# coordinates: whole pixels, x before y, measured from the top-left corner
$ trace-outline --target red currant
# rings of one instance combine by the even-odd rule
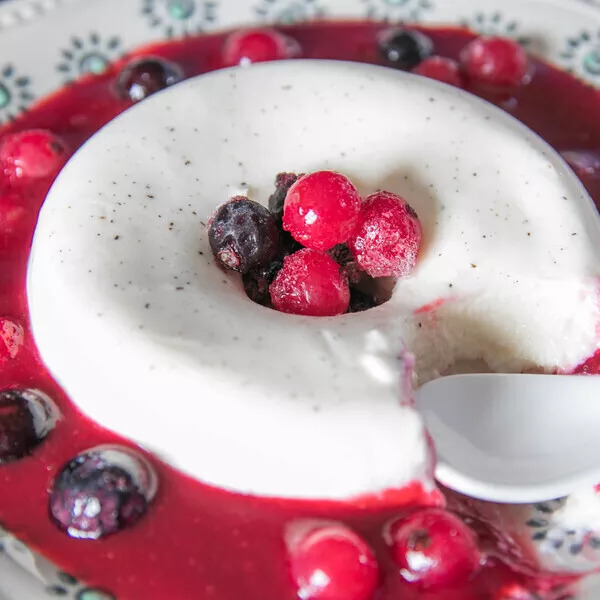
[[[390,192],[380,191],[367,197],[363,205],[354,234],[349,240],[348,244],[359,266],[373,277],[393,276],[398,278],[408,276],[415,267],[422,234],[420,222],[416,213],[404,199]]]
[[[413,69],[414,73],[424,76],[458,87],[463,87],[463,77],[458,62],[450,58],[438,56],[433,56],[426,59]]]
[[[473,79],[480,82],[500,86],[516,86],[526,82],[528,73],[528,62],[526,53],[518,42],[506,38],[481,36],[469,43],[463,50],[460,57],[463,68],[467,75]]]
[[[306,248],[284,258],[283,266],[270,286],[269,290],[273,307],[277,310],[288,313],[316,316],[332,316],[346,312],[349,306],[350,292],[347,277],[336,261],[327,254],[322,252]]]
[[[386,533],[394,562],[399,567],[402,577],[408,582],[423,590],[438,590],[462,584],[472,576],[481,563],[475,535],[457,516],[438,508],[428,508],[392,522]]]
[[[290,187],[284,203],[283,228],[291,233],[296,240],[307,247],[319,250],[328,250],[341,243],[346,242],[355,229],[362,203],[359,193],[349,179],[341,174],[330,171],[319,171],[301,177]]]
[[[223,61],[226,66],[234,66],[240,64],[270,61],[297,57],[299,53],[299,47],[296,41],[273,29],[253,29],[249,30],[238,30],[227,37],[223,51]]]
[[[34,179],[47,177],[51,175],[55,175],[64,163],[67,157],[66,147],[60,138],[47,130],[33,129],[9,135],[4,138],[0,146],[0,165],[5,176],[12,180],[25,177]]]
[[[331,525],[310,530],[291,550],[291,568],[293,580],[298,590],[298,597],[304,600],[371,600],[378,583],[378,565],[370,548],[356,533],[341,525]]]

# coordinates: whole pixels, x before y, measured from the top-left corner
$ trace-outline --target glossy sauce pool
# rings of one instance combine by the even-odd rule
[[[473,524],[481,533],[481,545],[490,549],[490,557],[476,577],[464,588],[432,593],[418,593],[402,580],[390,561],[381,533],[385,522],[420,505],[444,503],[441,493],[426,494],[416,485],[403,491],[350,504],[266,500],[236,495],[202,485],[151,457],[160,481],[158,494],[144,517],[135,526],[98,541],[72,540],[49,521],[47,492],[58,470],[77,453],[103,443],[131,444],[81,416],[44,369],[29,336],[16,358],[0,364],[0,389],[11,386],[40,388],[56,400],[64,418],[29,458],[0,467],[0,520],[8,529],[76,577],[108,591],[120,600],[156,599],[289,600],[297,598],[289,574],[284,543],[285,526],[302,518],[344,521],[364,537],[375,550],[381,569],[381,583],[376,600],[492,600],[501,584],[521,580],[541,591],[553,589],[551,597],[558,599],[568,581],[557,578],[527,578],[511,570],[494,557],[494,545],[487,538],[484,524]],[[534,61],[533,80],[513,95],[474,88],[467,88],[502,106],[543,137],[558,150],[600,150],[600,92],[543,63]],[[130,106],[130,102],[118,98],[114,86],[121,65],[116,65],[103,75],[85,78],[49,98],[1,130],[0,134],[31,128],[47,128],[61,137],[73,151],[109,120]],[[37,214],[51,182],[21,182],[2,191],[3,196],[14,194],[26,208],[21,232],[3,232],[0,214],[0,315],[22,322],[27,332],[25,276],[30,242]],[[303,58],[342,59],[381,64],[375,39],[383,25],[368,23],[322,23],[282,28],[301,44]],[[226,34],[215,34],[148,47],[134,54],[161,56],[179,64],[188,77],[221,67],[221,51]],[[427,30],[435,45],[437,54],[455,58],[473,35],[460,29]],[[581,177],[596,203],[600,207],[600,179],[590,175]],[[577,368],[579,372],[600,373],[600,357],[596,356]]]

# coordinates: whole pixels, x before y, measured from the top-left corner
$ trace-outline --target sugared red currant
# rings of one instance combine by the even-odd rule
[[[161,58],[151,57],[142,57],[132,61],[125,66],[118,77],[117,86],[118,91],[121,96],[135,102],[142,100],[152,94],[181,81],[184,77],[183,72],[176,64]]]
[[[424,590],[438,590],[459,585],[467,581],[479,567],[481,558],[475,535],[472,530],[455,515],[439,508],[427,508],[414,513],[410,516],[393,521],[388,527],[386,535],[393,560],[405,580]]]
[[[414,30],[400,29],[396,29],[385,32],[379,40],[379,50],[381,55],[388,64],[397,68],[408,70],[413,68],[433,53],[433,44],[430,38],[420,32]]]
[[[347,279],[343,271],[333,258],[323,252],[305,248],[285,258],[283,266],[270,287],[271,300],[275,309],[287,313],[317,316],[331,316],[344,313],[348,309],[350,294]]]
[[[67,152],[65,144],[60,138],[49,131],[41,129],[31,129],[5,136],[0,144],[0,167],[5,176],[11,180],[17,180],[23,178],[38,179],[55,175],[63,165],[67,157]]]
[[[290,561],[292,577],[297,589],[298,597],[304,600],[371,600],[377,587],[378,579],[378,566],[372,551],[364,540],[351,530],[341,525],[328,525],[309,530],[290,550]]]
[[[418,66],[413,69],[414,73],[424,76],[458,87],[463,87],[463,77],[458,62],[450,58],[439,56],[432,56],[422,61]]]
[[[57,526],[75,538],[96,539],[109,534],[117,532],[136,523],[145,512],[156,491],[156,477],[149,463],[136,452],[130,449],[106,446],[94,448],[75,457],[60,471],[54,482],[49,501],[50,514]]]
[[[214,255],[218,262],[225,268],[237,271],[243,274],[260,266],[266,266],[275,256],[279,247],[279,237],[278,228],[275,218],[267,208],[243,196],[236,196],[219,207],[212,217],[209,226],[209,242]]]
[[[285,200],[283,218],[283,228],[290,232],[295,239],[307,247],[319,250],[327,250],[338,244],[346,242],[355,229],[362,203],[359,193],[349,179],[343,175],[330,171],[319,171],[301,177],[290,187]]]
[[[470,42],[461,52],[460,60],[466,74],[471,78],[479,82],[496,86],[517,86],[527,81],[528,75],[528,61],[526,53],[518,42],[506,38],[494,36],[481,36]]]
[[[284,173],[286,172],[277,174],[275,181],[275,190],[268,199],[268,208],[280,223],[283,218],[284,203],[287,193],[292,185],[295,183],[299,176],[294,173]]]
[[[10,462],[25,457],[46,437],[55,424],[58,417],[58,410],[52,401],[45,395],[37,390],[27,389],[8,389],[0,392],[0,463]]]
[[[15,358],[17,355],[24,342],[24,328],[17,322],[8,318],[0,317],[0,365],[4,361]]]
[[[364,202],[354,234],[348,243],[358,265],[373,277],[393,276],[398,278],[408,276],[415,267],[422,235],[420,223],[417,214],[403,198],[390,192],[380,191],[367,197]]]
[[[238,30],[228,36],[223,49],[223,62],[225,66],[233,66],[241,64],[270,61],[297,57],[300,53],[300,48],[296,41],[273,29],[260,29]]]

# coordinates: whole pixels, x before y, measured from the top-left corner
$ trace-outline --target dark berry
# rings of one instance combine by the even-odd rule
[[[17,322],[7,318],[0,317],[0,365],[5,361],[16,358],[24,342],[24,328]]]
[[[410,516],[393,521],[386,532],[386,536],[393,560],[405,580],[423,590],[439,590],[463,584],[475,573],[480,564],[481,557],[474,532],[456,516],[442,509],[434,508],[427,508],[414,513]]]
[[[49,398],[39,391],[30,389],[8,389],[0,392],[0,463],[10,462],[27,456],[48,434],[54,426],[58,417],[58,410],[54,404]]]
[[[67,151],[65,143],[55,135],[49,131],[41,129],[32,129],[8,135],[4,137],[0,145],[0,167],[5,176],[11,180],[23,178],[37,179],[56,175],[67,159]]]
[[[350,301],[348,311],[349,313],[361,312],[372,308],[377,305],[376,299],[371,295],[363,292],[355,288],[351,287],[350,290]]]
[[[270,287],[271,300],[274,308],[282,312],[315,316],[331,316],[345,313],[348,307],[350,294],[346,275],[337,263],[327,253],[306,248],[284,258],[284,264]]]
[[[280,223],[282,219],[284,207],[284,203],[287,193],[291,186],[295,183],[299,176],[294,173],[280,173],[276,176],[275,183],[275,190],[268,199],[268,208]]]
[[[390,192],[380,191],[367,197],[363,205],[355,231],[348,244],[360,268],[373,277],[381,277],[392,276],[397,278],[409,276],[415,266],[422,236],[420,223],[417,214],[404,199]]]
[[[279,232],[280,245],[280,249],[278,255],[282,258],[289,255],[294,253],[303,248],[302,244],[301,244],[287,231],[280,229]]]
[[[60,471],[54,482],[49,501],[50,515],[56,524],[74,538],[96,539],[119,531],[136,523],[145,512],[156,491],[156,477],[149,463],[132,449],[102,446],[90,450],[75,457]]]
[[[183,72],[177,65],[164,59],[151,57],[142,57],[134,60],[126,65],[118,77],[117,87],[120,95],[134,102],[140,101],[152,94],[179,82],[183,79]]]
[[[297,595],[304,600],[371,600],[377,588],[379,571],[377,562],[372,551],[364,540],[351,530],[342,525],[329,525],[311,529],[290,547],[290,561],[292,577],[297,589]]]
[[[438,56],[431,56],[423,61],[413,69],[414,73],[458,87],[463,87],[463,76],[458,62],[450,58]]]
[[[273,29],[252,29],[250,30],[238,30],[228,36],[223,49],[223,62],[225,66],[233,66],[241,64],[261,62],[292,58],[297,57],[300,53],[299,45],[295,40]]]
[[[347,244],[343,243],[335,246],[328,252],[332,257],[340,266],[344,266],[350,262],[354,261],[354,258]]]
[[[409,70],[413,68],[423,60],[431,55],[433,51],[433,43],[431,39],[422,33],[412,30],[401,29],[386,32],[379,40],[379,50],[381,55],[389,65],[401,69]]]
[[[267,208],[243,196],[237,196],[220,206],[213,215],[209,227],[209,242],[214,255],[218,262],[225,268],[237,271],[243,274],[260,266],[265,266],[276,256],[279,246],[279,237],[278,228],[275,218]]]
[[[266,266],[255,268],[242,276],[245,291],[249,298],[253,301],[264,306],[269,306],[271,302],[269,288],[275,277],[283,265],[283,257],[274,260]]]
[[[506,38],[481,36],[469,43],[462,51],[460,57],[461,63],[466,74],[472,79],[479,82],[496,86],[514,87],[526,82],[528,78],[528,70],[529,66],[526,53],[518,42]]]
[[[346,242],[355,229],[362,202],[358,192],[350,180],[343,175],[330,171],[319,171],[300,177],[290,188],[285,199],[283,219],[283,228],[291,233],[296,240],[307,247],[319,250],[328,250],[338,244]]]

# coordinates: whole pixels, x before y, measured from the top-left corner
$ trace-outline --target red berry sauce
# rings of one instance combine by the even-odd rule
[[[296,564],[296,577],[313,569],[311,560],[323,561],[323,568],[341,588],[347,581],[349,597],[336,600],[357,600],[371,591],[376,560],[378,576],[374,598],[381,600],[475,600],[505,597],[499,590],[546,589],[562,585],[564,578],[526,578],[489,556],[473,578],[458,586],[438,591],[424,591],[402,578],[383,534],[388,523],[414,512],[415,507],[443,505],[441,492],[427,493],[418,485],[349,503],[289,501],[248,497],[208,487],[148,456],[158,475],[159,485],[156,497],[136,525],[95,541],[72,539],[48,518],[48,494],[59,471],[77,454],[100,444],[134,445],[84,418],[55,384],[40,361],[29,332],[25,287],[27,257],[37,215],[53,176],[52,166],[45,176],[4,177],[0,197],[0,316],[24,326],[23,339],[8,341],[10,349],[17,342],[19,351],[0,356],[0,389],[15,386],[40,389],[54,400],[63,414],[55,429],[26,458],[0,466],[0,520],[7,528],[69,572],[123,600],[187,600],[191,598],[222,600],[294,600],[297,596],[287,538],[291,526],[298,523],[321,521],[354,533],[339,542],[343,554],[362,557],[360,573],[347,575],[337,562],[334,541],[322,542],[329,551],[318,558],[319,543],[309,544],[303,562]],[[510,111],[560,151],[596,152],[600,146],[599,91],[535,59],[532,81],[515,89]],[[116,92],[116,81],[123,65],[118,64],[101,76],[89,77],[48,98],[1,131],[2,137],[32,128],[51,131],[71,153],[103,125],[133,103]],[[385,26],[372,23],[322,23],[282,28],[281,32],[297,41],[304,57],[351,60],[384,64],[376,42]],[[165,43],[137,52],[136,56],[154,55],[178,65],[187,77],[224,66],[223,49],[228,34],[214,34]],[[424,32],[432,38],[436,54],[458,60],[459,53],[474,36],[463,30],[439,29]],[[502,105],[507,97],[469,78],[466,88]],[[596,201],[600,203],[600,179],[585,170],[580,177]],[[600,355],[578,368],[580,372],[600,373]],[[480,524],[480,547],[485,541],[485,524]],[[42,161],[54,157],[52,150]]]

